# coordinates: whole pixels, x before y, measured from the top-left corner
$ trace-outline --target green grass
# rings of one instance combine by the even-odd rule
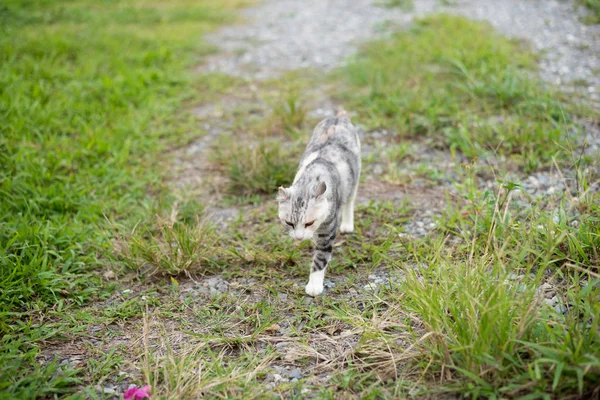
[[[539,211],[524,215],[511,208],[509,193],[512,186],[497,193],[480,192],[471,211],[461,210],[460,226],[452,231],[463,240],[448,253],[443,246],[413,250],[420,269],[409,270],[404,281],[394,288],[405,310],[420,316],[430,336],[422,345],[422,362],[438,381],[445,382],[441,389],[481,398],[549,393],[559,397],[574,393],[584,394],[593,391],[600,374],[600,337],[598,329],[599,304],[594,300],[600,294],[594,274],[586,275],[586,268],[597,263],[600,232],[595,210],[580,216],[582,229],[574,229],[561,217],[558,221]],[[568,311],[564,314],[548,306],[535,295],[535,291],[551,275],[566,286],[560,301]],[[516,280],[512,277],[519,270],[523,279]]]
[[[277,142],[264,140],[257,143],[236,143],[232,141],[222,140],[215,157],[214,162],[226,170],[229,179],[228,190],[231,195],[243,196],[260,195],[271,195],[276,192],[277,188],[283,185],[289,185],[293,179],[297,163],[294,158],[302,153],[284,147]]]
[[[409,11],[413,9],[414,8],[414,4],[412,0],[387,0],[379,3],[377,4],[381,6],[388,8],[399,8],[403,10]]]
[[[185,223],[172,214],[169,219],[161,218],[154,219],[150,228],[137,227],[130,236],[122,238],[124,248],[120,258],[126,261],[129,267],[140,271],[143,276],[151,276],[156,274],[177,275],[183,273],[209,271],[216,263],[218,237],[213,226],[209,221],[197,219],[191,223]]]
[[[45,366],[34,361],[41,341],[57,336],[40,318],[30,318],[53,307],[64,310],[107,296],[113,289],[93,271],[102,269],[111,246],[107,236],[107,220],[125,222],[143,218],[157,198],[147,195],[150,191],[161,193],[161,172],[156,168],[161,149],[184,140],[194,127],[193,119],[179,111],[183,101],[193,101],[195,82],[187,68],[199,60],[194,58],[212,52],[212,48],[201,41],[202,34],[236,18],[231,11],[244,3],[237,0],[221,3],[176,1],[158,7],[153,2],[98,2],[82,1],[35,1],[2,3],[0,11],[0,146],[0,328],[2,335],[0,390],[11,398],[29,398],[73,391],[76,383],[81,385],[81,374],[68,369],[59,374],[55,362]]]
[[[406,31],[396,34],[393,39],[371,43],[340,73],[346,85],[340,85],[339,97],[359,111],[362,121],[372,127],[389,127],[402,137],[428,136],[437,138],[447,147],[471,156],[485,157],[490,154],[504,155],[531,170],[548,163],[556,155],[557,142],[563,140],[574,108],[558,93],[544,86],[534,76],[536,59],[523,43],[507,39],[495,33],[488,25],[450,16],[435,16],[420,20]]]
[[[584,22],[591,24],[596,24],[600,23],[600,0],[578,0],[578,3],[581,4],[587,8],[589,13],[585,18],[584,16]]]
[[[284,91],[283,95],[279,97],[273,105],[272,119],[271,123],[280,128],[286,134],[296,138],[301,137],[303,132],[297,132],[302,128],[303,128],[307,119],[307,110],[303,103],[301,96],[298,88],[291,88]]]
[[[374,151],[366,161],[365,185],[388,182],[394,202],[378,199],[375,187],[371,202],[357,206],[355,234],[341,236],[335,248],[325,295],[311,300],[302,294],[312,250],[308,243],[296,244],[281,231],[273,198],[278,186],[290,183],[310,128],[311,88],[324,82],[308,74],[262,82],[255,94],[241,80],[215,73],[192,78],[188,68],[213,50],[201,41],[202,34],[234,19],[232,12],[241,2],[92,2],[81,0],[0,5],[0,103],[0,183],[0,398],[102,398],[105,384],[152,384],[154,398],[439,398],[444,395],[472,398],[587,398],[597,393],[600,376],[599,296],[600,234],[597,157],[583,152],[574,135],[567,138],[576,117],[589,118],[586,111],[534,79],[536,57],[522,44],[501,37],[486,25],[450,16],[429,17],[387,40],[374,42],[332,78],[332,87],[346,109],[360,114],[353,121],[392,132],[375,139],[368,131],[364,140]],[[220,182],[225,190],[224,206],[241,199],[240,217],[217,227],[194,191],[187,197],[165,184],[169,150],[202,135],[195,117],[182,111],[199,103],[224,104],[201,121],[231,133],[230,141],[220,139],[210,167],[202,170],[202,193],[221,201]],[[560,167],[571,190],[559,196],[533,197],[519,193],[519,179]],[[427,211],[435,211],[436,228],[423,237],[406,236],[405,227]],[[419,152],[425,147],[451,152],[452,168],[439,165]],[[426,191],[399,172],[402,166],[431,180]],[[558,300],[554,308],[536,293],[548,281]],[[441,184],[453,185],[441,210],[429,204],[429,197],[444,196]],[[62,357],[84,347],[81,364],[61,365]],[[274,378],[296,367],[303,373],[299,380]],[[215,290],[208,282],[217,278],[226,281],[227,290]],[[386,274],[389,280],[374,285],[370,274]],[[382,174],[372,173],[370,163],[383,165]]]

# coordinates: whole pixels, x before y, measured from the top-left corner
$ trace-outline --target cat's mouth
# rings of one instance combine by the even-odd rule
[[[291,230],[290,235],[293,239],[301,241],[306,240],[311,240],[313,235],[311,231],[305,230]]]

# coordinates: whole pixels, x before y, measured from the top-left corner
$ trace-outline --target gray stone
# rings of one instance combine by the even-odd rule
[[[551,306],[553,306],[558,303],[558,297],[556,296],[551,297],[553,298],[546,298],[544,299],[545,303]]]
[[[294,368],[289,374],[289,376],[290,378],[298,380],[298,379],[302,379],[303,375],[303,371],[298,368]]]
[[[278,299],[282,302],[287,302],[288,296],[287,294],[283,293],[278,293],[277,295]]]

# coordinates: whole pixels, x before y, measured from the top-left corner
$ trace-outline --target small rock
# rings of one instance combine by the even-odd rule
[[[116,394],[116,390],[113,385],[103,386],[103,393],[106,394]]]
[[[280,329],[280,325],[276,324],[273,324],[265,329],[265,332],[278,332]]]
[[[553,308],[557,313],[561,313],[564,314],[568,311],[568,307],[566,305],[562,304],[557,304],[553,306]]]
[[[553,288],[553,286],[547,283],[543,283],[536,291],[538,293],[536,294],[544,296],[546,299],[550,299],[556,296],[556,292]]]
[[[545,186],[547,186],[549,182],[549,178],[545,175],[541,174],[538,174],[537,177],[537,179],[540,185]]]
[[[301,379],[303,376],[303,372],[299,368],[295,368],[290,372],[289,377],[293,379]]]
[[[290,344],[288,343],[290,342],[280,342],[275,344],[275,348],[279,351],[281,351]]]
[[[557,303],[558,303],[558,299],[557,296],[555,296],[551,298],[545,298],[544,300],[548,305],[553,306]]]
[[[288,296],[287,294],[283,293],[279,293],[278,292],[277,297],[281,302],[287,302]]]
[[[110,280],[115,279],[116,275],[115,274],[112,270],[108,270],[103,273],[103,277],[108,280]]]
[[[533,176],[530,176],[529,179],[528,179],[532,186],[537,187],[541,186],[538,180],[538,179]]]

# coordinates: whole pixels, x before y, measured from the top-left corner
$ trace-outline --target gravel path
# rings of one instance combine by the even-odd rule
[[[377,0],[334,0],[325,2],[318,0],[262,0],[258,6],[244,10],[248,23],[220,30],[209,39],[221,49],[222,53],[209,59],[203,70],[216,71],[259,79],[276,75],[280,71],[309,67],[325,70],[335,67],[356,51],[358,44],[380,34],[383,23],[390,21],[403,25],[408,23],[415,17],[435,12],[445,12],[459,14],[475,19],[488,21],[500,31],[509,36],[526,39],[542,52],[541,75],[546,80],[563,85],[575,82],[583,86],[593,99],[600,99],[600,25],[589,26],[580,22],[581,17],[587,11],[569,1],[543,0],[459,0],[446,7],[438,0],[415,0],[414,8],[409,11],[398,8],[388,8],[377,6]]]

